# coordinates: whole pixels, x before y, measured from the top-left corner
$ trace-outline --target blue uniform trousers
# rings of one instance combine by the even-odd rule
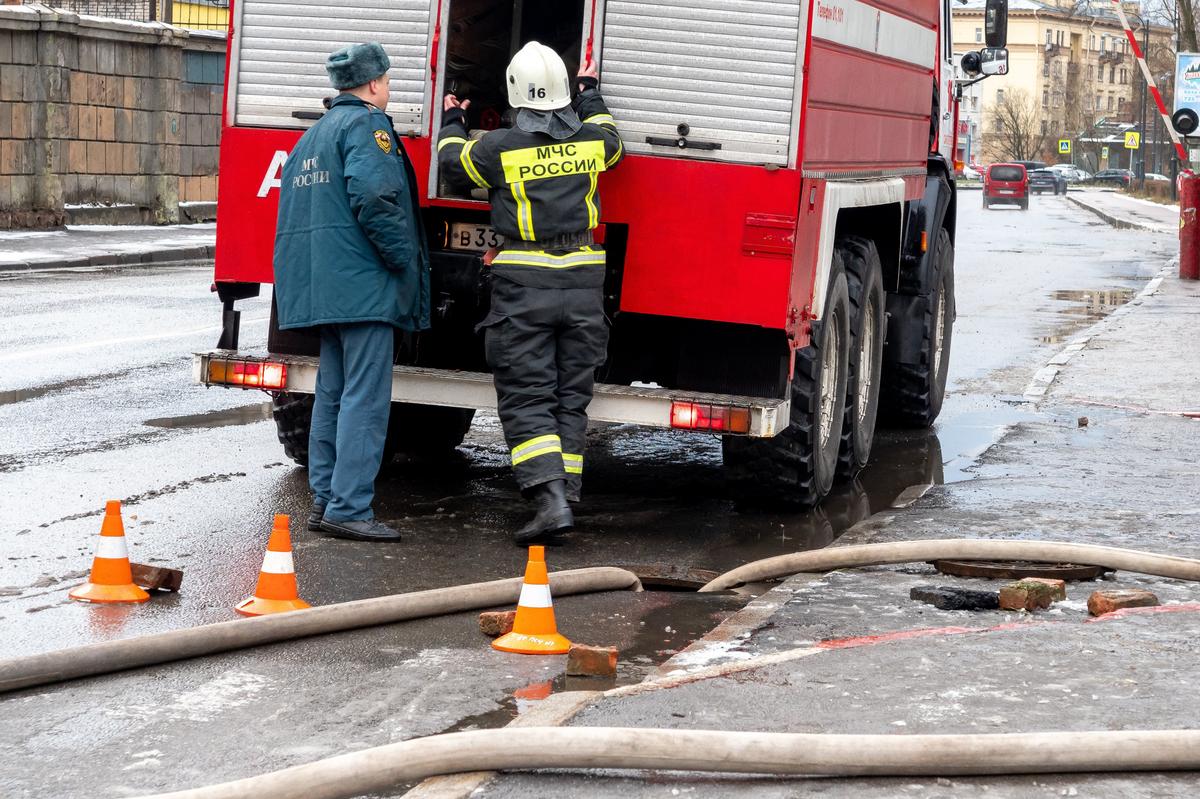
[[[363,520],[374,518],[371,506],[374,494],[374,483],[380,467],[390,412],[394,327],[384,323],[352,323],[322,326],[319,367],[309,441],[309,479],[315,504],[326,504],[325,517],[332,521]]]

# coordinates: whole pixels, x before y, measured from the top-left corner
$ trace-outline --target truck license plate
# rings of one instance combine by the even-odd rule
[[[453,223],[451,226],[448,247],[453,250],[476,251],[480,252],[501,246],[502,239],[492,226],[468,223]]]

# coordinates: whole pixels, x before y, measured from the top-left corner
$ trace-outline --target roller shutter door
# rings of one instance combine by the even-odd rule
[[[431,0],[358,0],[345,4],[334,0],[241,0],[237,4],[235,67],[236,71],[235,125],[291,128],[308,126],[312,120],[297,119],[293,112],[322,112],[321,99],[334,94],[323,65],[330,52],[349,44],[366,41],[379,41],[392,59],[389,112],[399,133],[424,129],[424,99],[427,92],[431,14]]]
[[[801,33],[799,0],[610,0],[605,5],[602,63],[603,94],[617,120],[629,152],[751,163],[787,164],[792,145],[792,131],[797,85],[796,75]],[[682,148],[672,143],[679,139],[682,125],[687,140],[697,147]],[[661,144],[647,142],[647,138],[668,142]]]

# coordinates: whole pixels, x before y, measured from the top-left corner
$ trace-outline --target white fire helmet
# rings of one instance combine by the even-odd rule
[[[564,62],[554,50],[535,41],[531,41],[514,56],[505,74],[510,105],[514,108],[528,108],[538,110],[554,110],[568,106],[571,101],[570,82]]]

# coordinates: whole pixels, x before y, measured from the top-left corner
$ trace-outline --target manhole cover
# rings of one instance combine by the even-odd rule
[[[1060,563],[1048,563],[1024,561],[974,561],[938,560],[931,563],[941,573],[953,576],[996,579],[1020,579],[1034,577],[1072,581],[1097,579],[1105,573],[1115,571],[1107,567]]]
[[[696,591],[705,584],[719,576],[719,572],[709,570],[666,564],[636,564],[622,566],[637,575],[646,590],[673,591]]]

